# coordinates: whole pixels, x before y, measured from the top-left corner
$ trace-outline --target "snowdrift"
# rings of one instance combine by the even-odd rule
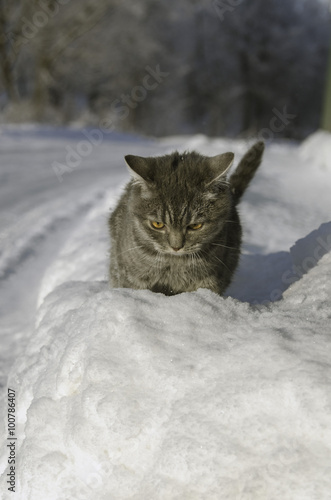
[[[6,398],[1,400],[0,455],[0,491],[4,500],[15,498],[26,500],[284,500],[329,500],[331,488],[330,363],[331,222],[330,134],[318,132],[298,147],[294,144],[269,143],[262,166],[240,205],[244,234],[243,255],[233,283],[223,299],[206,290],[170,297],[145,291],[110,289],[107,283],[107,255],[109,248],[107,217],[128,177],[122,158],[126,153],[148,155],[175,150],[195,150],[211,156],[227,150],[236,152],[236,162],[248,148],[246,142],[196,137],[175,137],[153,142],[109,137],[60,182],[52,170],[52,161],[62,162],[68,148],[75,148],[87,137],[81,131],[61,133],[17,126],[0,132],[2,150],[0,204],[5,213],[4,227],[0,226],[1,251],[0,270],[4,300],[0,300],[1,331],[0,386],[16,389],[16,493],[8,492],[8,466]]]
[[[331,404],[330,327],[331,253],[324,247],[312,268],[286,291],[282,300],[266,305],[251,305],[230,297],[221,298],[207,290],[171,297],[150,292],[119,289],[111,290],[106,282],[65,282],[47,296],[39,310],[37,330],[24,355],[17,361],[8,384],[19,391],[18,435],[22,436],[18,454],[18,497],[26,500],[93,499],[212,499],[326,500],[331,490],[330,458],[331,454],[330,408]],[[324,224],[322,228],[297,244],[294,253],[297,263],[303,263],[312,241],[322,237],[331,244],[331,224]],[[1,481],[2,492],[6,489],[4,475]]]

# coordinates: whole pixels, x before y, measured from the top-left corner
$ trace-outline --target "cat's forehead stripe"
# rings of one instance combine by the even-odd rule
[[[164,212],[162,221],[166,224],[171,225],[186,225],[193,222],[196,222],[197,219],[201,218],[201,214],[199,210],[192,210],[189,206],[185,204],[178,210],[174,210],[172,206],[168,206]]]
[[[187,214],[188,208],[189,207],[185,204],[186,205],[183,205],[182,209],[179,216],[181,217],[179,218],[185,218],[183,217]]]
[[[172,223],[169,211],[167,211],[169,210],[165,211],[165,223],[168,225]]]
[[[174,225],[175,224],[179,224],[182,222],[183,214],[183,210],[180,211],[180,209],[176,207],[174,207],[170,205],[170,206],[167,207],[167,212],[169,219],[170,224]]]

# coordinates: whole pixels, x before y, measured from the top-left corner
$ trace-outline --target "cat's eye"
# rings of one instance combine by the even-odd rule
[[[192,230],[197,230],[202,228],[203,224],[202,223],[198,223],[196,224],[192,224],[187,227]]]
[[[151,221],[151,225],[155,228],[158,229],[163,229],[165,226],[165,224],[161,222],[155,221]]]

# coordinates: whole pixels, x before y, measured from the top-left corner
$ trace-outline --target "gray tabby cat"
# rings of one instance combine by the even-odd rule
[[[241,241],[241,227],[236,206],[258,167],[261,161],[264,149],[264,142],[258,142],[245,154],[233,175],[227,180],[227,173],[233,163],[234,153],[221,154],[213,157],[206,157],[194,152],[181,154],[177,152],[160,157],[145,158],[131,155],[124,157],[131,172],[132,177],[109,220],[111,238],[110,281],[112,286],[137,289],[148,289],[168,295],[194,291],[200,288],[208,288],[221,296],[229,285],[239,260]]]

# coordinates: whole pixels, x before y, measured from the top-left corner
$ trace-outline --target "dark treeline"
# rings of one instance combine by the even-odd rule
[[[195,0],[168,1],[142,0],[136,2],[120,0],[0,0],[0,114],[2,121],[35,121],[62,124],[77,121],[88,124],[151,135],[202,133],[213,136],[243,136],[260,134],[302,139],[318,127],[320,123],[330,32],[329,0]]]

